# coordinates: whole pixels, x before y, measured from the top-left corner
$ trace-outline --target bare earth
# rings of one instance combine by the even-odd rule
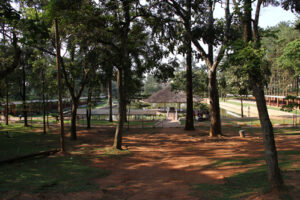
[[[228,136],[216,139],[207,137],[207,130],[185,131],[181,128],[166,128],[164,129],[149,129],[145,130],[135,129],[131,129],[130,133],[125,133],[123,139],[124,145],[124,149],[128,148],[130,155],[115,158],[111,157],[94,157],[92,165],[109,171],[110,175],[104,178],[94,180],[99,186],[99,190],[95,192],[82,192],[67,194],[59,194],[51,193],[30,195],[25,193],[20,196],[21,200],[46,199],[57,200],[61,199],[84,200],[164,200],[195,200],[204,198],[192,196],[191,185],[202,183],[217,183],[221,184],[225,182],[226,178],[236,173],[245,171],[257,165],[263,164],[260,160],[258,163],[239,166],[225,166],[210,168],[208,165],[213,163],[218,159],[222,159],[236,157],[242,157],[246,158],[262,156],[263,146],[261,135],[249,135],[245,138],[240,138],[235,131],[231,131],[223,132]],[[94,156],[103,154],[103,147],[109,147],[112,145],[114,129],[94,129],[90,131],[80,130],[77,144],[73,150],[80,154],[81,147],[90,147],[84,154]],[[292,135],[286,136],[280,135],[276,138],[278,150],[300,150],[300,135]],[[287,179],[286,183],[295,187],[292,192],[300,189],[300,174],[295,172]],[[279,199],[273,194],[257,194],[247,199],[254,199],[258,200],[267,199]],[[295,193],[293,194],[294,199],[300,199],[300,196]],[[300,160],[298,155],[294,160]]]

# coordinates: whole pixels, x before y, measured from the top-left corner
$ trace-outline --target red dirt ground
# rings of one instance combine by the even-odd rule
[[[127,156],[113,157],[99,157],[93,159],[93,166],[108,170],[111,175],[94,181],[99,185],[99,190],[95,192],[82,192],[67,194],[38,194],[34,195],[24,194],[20,195],[21,200],[45,199],[62,200],[70,199],[75,200],[142,200],[195,200],[204,198],[191,196],[191,184],[208,183],[224,183],[226,178],[236,173],[245,171],[257,165],[262,164],[261,160],[255,164],[236,166],[226,166],[214,168],[210,168],[209,164],[213,163],[216,159],[223,159],[235,157],[253,157],[262,156],[263,147],[262,138],[254,135],[243,138],[238,137],[237,131],[225,131],[226,137],[216,139],[207,137],[207,130],[186,131],[176,128],[170,128],[168,129],[149,129],[145,130],[135,129],[131,129],[130,133],[125,133],[123,137],[124,148],[128,148],[131,154]],[[103,147],[108,147],[112,146],[114,129],[94,129],[89,131],[84,130],[80,131],[78,140],[74,146],[74,153],[82,153],[90,155],[99,155],[103,154]],[[279,150],[291,150],[300,149],[300,135],[281,136],[276,137],[277,146]],[[300,174],[292,171],[290,178],[286,182],[287,185],[293,185],[299,192]],[[275,194],[255,194],[248,198],[248,200],[278,199]],[[79,149],[83,147],[89,147],[89,149],[83,152]],[[296,200],[300,197],[296,194],[292,194]]]

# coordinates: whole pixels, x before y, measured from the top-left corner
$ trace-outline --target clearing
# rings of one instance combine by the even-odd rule
[[[55,157],[66,160],[78,157],[85,160],[85,165],[94,169],[101,171],[102,175],[89,176],[86,181],[87,189],[69,189],[65,191],[58,188],[59,180],[55,180],[35,190],[28,190],[26,180],[22,184],[25,189],[14,188],[14,180],[3,179],[4,175],[0,173],[0,179],[11,185],[7,191],[1,190],[3,199],[35,200],[44,199],[57,200],[61,199],[84,200],[155,200],[160,199],[171,200],[248,199],[300,199],[300,129],[292,128],[276,129],[276,139],[280,163],[287,188],[284,192],[270,194],[268,185],[263,152],[263,145],[260,128],[246,128],[247,138],[238,137],[238,129],[233,127],[224,127],[225,136],[221,138],[208,138],[208,127],[203,127],[193,131],[185,131],[180,128],[150,129],[131,129],[125,133],[123,139],[125,151],[113,151],[109,148],[113,143],[114,128],[97,128],[90,130],[79,130],[78,135],[78,141],[68,141],[68,154],[52,156],[48,158],[42,158],[34,161],[30,160],[22,162],[22,165],[29,165],[34,162],[42,162]],[[0,166],[3,171],[21,165],[17,163],[11,165]],[[65,178],[68,183],[77,181],[70,178],[72,173]],[[47,167],[56,169],[57,165]],[[15,177],[16,181],[19,177]]]

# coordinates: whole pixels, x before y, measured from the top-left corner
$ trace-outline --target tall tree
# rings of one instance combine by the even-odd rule
[[[219,101],[216,74],[217,76],[217,68],[225,53],[227,43],[229,39],[230,27],[232,19],[232,15],[230,13],[229,4],[229,0],[226,0],[224,11],[225,11],[225,23],[216,23],[217,21],[213,15],[217,1],[209,0],[204,2],[195,0],[194,1],[190,0],[188,1],[191,6],[193,23],[190,23],[189,12],[184,6],[182,1],[170,0],[166,0],[162,2],[164,7],[168,7],[168,12],[172,12],[175,17],[180,18],[185,30],[200,56],[205,62],[208,68],[209,82],[208,88],[209,88],[210,113],[211,117],[210,136],[222,135]],[[220,45],[219,51],[216,57],[214,57],[214,48]],[[202,42],[207,45],[207,51],[204,50],[204,46],[200,43]]]
[[[273,128],[269,117],[264,94],[264,86],[265,82],[264,73],[265,62],[263,61],[264,53],[263,49],[261,49],[261,42],[259,28],[259,16],[261,8],[263,1],[259,0],[256,2],[255,17],[256,18],[252,19],[252,0],[245,0],[243,3],[243,9],[241,14],[240,12],[241,23],[242,21],[243,39],[244,43],[240,44],[240,48],[238,51],[237,60],[242,63],[248,74],[250,82],[254,97],[255,97],[261,125],[263,132],[265,155],[269,180],[271,184],[272,188],[277,189],[281,188],[283,184],[283,181],[278,164],[278,159],[274,136]],[[237,3],[235,7],[238,7]]]
[[[60,52],[61,48],[60,43],[60,39],[58,25],[58,20],[56,19],[54,19],[55,33],[55,38],[56,56],[56,67],[57,73],[58,91],[58,111],[60,119],[60,147],[62,152],[65,152],[65,144],[64,139],[65,141],[64,124],[63,105],[62,102],[62,92],[61,73],[61,64],[60,60],[61,60]]]
[[[193,101],[193,93],[192,64],[192,45],[191,38],[187,36],[186,37],[185,44],[187,49],[186,52],[186,61],[187,65],[186,70],[186,100],[187,104],[186,117],[185,130],[194,130],[194,120]],[[186,3],[186,8],[187,12],[186,19],[185,23],[186,23],[185,27],[188,29],[187,32],[191,32],[191,16],[192,18],[191,11],[191,0],[187,0]]]

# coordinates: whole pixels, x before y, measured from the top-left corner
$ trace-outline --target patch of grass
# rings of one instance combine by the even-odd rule
[[[63,156],[53,157],[31,160],[24,162],[8,165],[0,166],[0,193],[4,193],[8,191],[21,191],[31,193],[52,191],[65,193],[83,191],[97,189],[98,187],[96,184],[92,182],[93,179],[105,176],[109,173],[101,169],[91,167],[79,157],[71,157]]]
[[[0,133],[3,132],[8,132],[25,133],[32,132],[34,129],[39,128],[42,126],[40,125],[33,124],[31,127],[31,125],[27,127],[26,128],[23,124],[15,123],[11,123],[8,125],[4,125],[0,126]]]
[[[129,121],[129,124],[131,126],[153,126],[155,125],[156,121]],[[118,122],[116,121],[110,122],[106,120],[97,120],[93,119],[92,121],[91,119],[91,124],[94,125],[105,125],[116,126]],[[79,120],[78,123],[81,124],[85,124],[88,122],[85,120]],[[124,126],[127,126],[128,124],[126,121],[124,124]]]
[[[0,150],[1,160],[3,160],[29,154],[59,148],[59,136],[49,133],[45,135],[40,134],[35,127],[25,127],[18,124],[11,124],[13,125],[6,126],[0,129]]]
[[[214,165],[217,167],[226,166],[236,166],[247,165],[259,162],[260,161],[264,160],[264,158],[262,157],[257,157],[253,158],[236,158],[229,160],[231,159],[224,159],[216,161]]]
[[[291,135],[300,135],[300,128],[294,127],[290,128],[279,128],[281,129],[276,128],[274,129],[274,133],[276,134]]]
[[[245,198],[253,194],[267,191],[270,189],[267,178],[267,174],[263,167],[258,167],[243,173],[239,173],[227,178],[225,184],[200,184],[192,185],[193,195],[197,196],[204,199],[219,200],[233,200],[238,199]]]
[[[108,157],[113,158],[120,159],[125,156],[129,156],[132,155],[132,152],[131,152],[127,149],[122,150],[114,149],[110,147],[108,148],[95,149],[95,151],[104,150],[104,153],[99,156],[102,157]]]
[[[287,151],[278,151],[278,155],[286,156],[293,155],[300,155],[300,150],[289,150]]]
[[[264,162],[259,166],[251,169],[245,172],[236,174],[232,176],[225,179],[225,184],[200,184],[192,185],[193,192],[192,194],[202,199],[219,200],[232,200],[243,199],[248,197],[256,193],[265,193],[271,190],[267,177],[266,166]],[[215,168],[223,166],[238,166],[247,165],[264,161],[264,157],[257,157],[255,158],[238,158],[217,160],[217,161],[204,167],[204,169],[209,168]],[[282,170],[286,171],[295,170],[300,170],[298,166],[293,166],[294,162],[290,157],[292,155],[300,155],[300,151],[294,150],[289,151],[277,151],[280,157],[279,161],[279,166]],[[285,200],[293,199],[288,193],[280,194],[280,199]],[[288,178],[283,172],[283,179]]]

